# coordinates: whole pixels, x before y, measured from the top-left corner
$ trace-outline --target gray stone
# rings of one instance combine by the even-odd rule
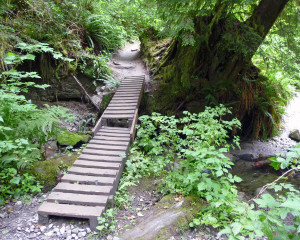
[[[113,240],[113,236],[109,235],[107,236],[107,240]]]
[[[48,229],[51,229],[53,226],[53,224],[49,224]]]
[[[73,230],[72,228],[72,233],[78,234],[79,230],[78,228],[74,228]]]
[[[41,226],[40,229],[42,233],[45,232],[46,228],[46,226]]]
[[[86,236],[86,232],[79,232],[78,235],[79,238],[85,237]]]
[[[289,134],[289,138],[291,138],[291,139],[296,141],[299,142],[300,140],[300,131],[296,129],[292,130]]]
[[[120,240],[120,238],[118,237],[113,237],[113,240]]]
[[[23,204],[22,201],[17,201],[15,204],[15,205],[20,206]]]
[[[86,231],[88,234],[91,233],[91,229],[90,228],[86,228]]]
[[[53,231],[50,231],[44,234],[47,236],[50,237],[53,235]]]
[[[193,203],[195,203],[196,199],[191,197],[187,197],[180,201],[174,204],[174,196],[170,195],[163,198],[156,206],[152,213],[146,218],[142,218],[138,221],[136,226],[130,229],[120,236],[120,239],[125,240],[134,240],[141,239],[145,240],[160,239],[166,239],[170,238],[176,229],[187,229],[189,228],[188,224],[194,217],[202,205],[198,199],[198,204],[190,205]],[[189,210],[193,207],[193,211]],[[109,240],[113,240],[111,239],[107,238]]]
[[[5,218],[5,214],[0,214],[0,218]]]
[[[64,234],[66,229],[64,225],[60,230],[60,233],[63,234]]]

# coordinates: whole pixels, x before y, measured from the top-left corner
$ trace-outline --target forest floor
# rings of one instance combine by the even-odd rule
[[[150,80],[151,80],[148,69],[146,68],[144,63],[143,62],[140,57],[141,52],[140,51],[140,43],[137,41],[129,43],[131,42],[126,43],[124,47],[116,52],[109,64],[113,72],[116,76],[117,78],[121,80],[129,76],[134,76],[145,75],[146,89],[146,90],[149,89],[150,85]]]

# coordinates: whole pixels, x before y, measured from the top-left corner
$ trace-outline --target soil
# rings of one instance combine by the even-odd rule
[[[146,84],[145,89],[148,90],[150,86],[151,78],[150,80],[149,72],[142,60],[140,58],[140,42],[136,41],[134,42],[128,43],[127,42],[123,48],[116,52],[109,64],[112,70],[116,76],[119,80],[122,80],[126,77],[131,76],[136,76],[145,75],[145,80]]]

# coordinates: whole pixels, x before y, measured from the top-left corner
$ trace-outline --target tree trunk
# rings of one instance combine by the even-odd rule
[[[257,95],[265,95],[265,89],[264,83],[267,79],[259,75],[259,70],[251,64],[251,59],[266,36],[272,26],[284,8],[288,0],[261,0],[259,4],[253,12],[252,16],[245,22],[240,22],[232,16],[228,16],[194,17],[195,31],[194,36],[196,40],[195,46],[182,46],[181,40],[175,39],[171,45],[172,49],[167,54],[160,69],[159,74],[162,80],[160,84],[153,103],[153,110],[159,110],[166,113],[175,111],[182,102],[189,103],[193,103],[198,102],[198,107],[193,109],[189,109],[189,104],[184,105],[188,110],[199,110],[208,104],[213,104],[222,103],[229,104],[234,107],[237,114],[242,121],[249,121],[248,126],[257,124],[261,126],[265,124],[270,125],[275,120],[270,117],[263,116],[257,119],[255,111],[259,108],[257,100]],[[222,5],[218,5],[216,10],[220,14],[224,9]],[[263,131],[260,127],[253,132],[256,136]],[[272,116],[274,109],[264,109]],[[265,133],[269,136],[272,131],[272,127]],[[280,119],[275,116],[276,120]]]

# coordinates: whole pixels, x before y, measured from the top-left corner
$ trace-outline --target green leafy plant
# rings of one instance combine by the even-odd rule
[[[103,217],[98,217],[98,223],[99,225],[95,228],[101,233],[98,233],[102,236],[108,235],[109,234],[113,232],[116,228],[116,224],[115,213],[113,208],[107,210],[106,211],[103,215]]]
[[[31,176],[30,177],[27,173],[23,174],[19,172],[14,168],[0,168],[0,201],[0,205],[4,204],[5,199],[12,197],[17,199],[18,198],[25,195],[32,195],[41,192],[42,186],[37,182],[36,181],[35,177]]]
[[[272,163],[271,165],[276,169],[289,169],[273,182],[263,186],[258,195],[246,203],[236,201],[232,202],[232,214],[235,215],[235,221],[224,228],[218,235],[229,234],[229,239],[245,239],[246,236],[252,239],[256,236],[267,236],[270,240],[293,239],[299,239],[300,235],[300,191],[295,188],[292,184],[286,182],[288,177],[300,170],[299,162],[300,158],[299,151],[299,143],[286,154],[278,154],[279,157],[271,158]],[[265,191],[270,189],[270,193]]]

